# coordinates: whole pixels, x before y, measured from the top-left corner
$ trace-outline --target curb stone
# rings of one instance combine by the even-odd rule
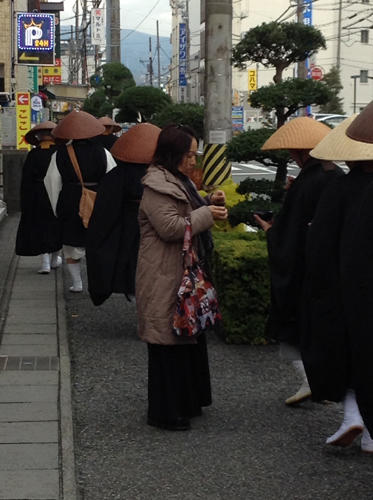
[[[59,397],[60,426],[61,446],[61,457],[62,475],[61,479],[62,485],[62,496],[63,500],[79,500],[76,477],[76,472],[74,442],[73,410],[72,405],[71,374],[69,352],[67,333],[66,316],[66,309],[63,291],[63,285],[62,266],[57,270],[56,277],[56,299],[57,315],[58,337],[58,347],[60,362]]]

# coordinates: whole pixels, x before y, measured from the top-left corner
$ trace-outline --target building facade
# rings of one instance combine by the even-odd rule
[[[373,35],[371,31],[373,16],[373,0],[320,0],[314,1],[304,0],[303,22],[311,24],[321,30],[326,40],[327,48],[314,56],[310,64],[316,67],[319,73],[325,74],[334,66],[339,66],[343,88],[340,93],[345,113],[349,115],[364,108],[373,98]],[[297,2],[293,0],[267,0],[263,2],[252,0],[240,0],[233,2],[232,25],[233,46],[239,42],[246,31],[265,22],[278,21],[297,21]],[[188,11],[195,13],[186,20],[190,34],[189,43],[189,51],[186,80],[188,101],[203,103],[203,58],[204,37],[203,12],[203,0],[188,0]],[[236,104],[244,105],[247,118],[254,117],[258,114],[258,110],[251,110],[247,102],[249,80],[248,70],[257,70],[257,86],[267,85],[273,81],[274,69],[255,64],[251,64],[244,70],[232,69],[232,97]],[[171,68],[171,98],[179,101],[176,89],[178,85],[179,41],[175,35],[183,12],[176,0],[171,0],[173,11],[173,29],[172,38],[173,56]],[[298,68],[291,66],[284,71],[284,78],[296,76]],[[198,79],[193,74],[193,68],[197,68]],[[198,80],[199,86],[196,90],[192,88]],[[201,19],[197,19],[196,13],[201,13]]]

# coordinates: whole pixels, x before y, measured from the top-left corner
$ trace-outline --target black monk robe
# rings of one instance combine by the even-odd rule
[[[330,181],[344,174],[342,169],[336,165],[335,170],[324,170],[323,166],[316,160],[310,159],[293,182],[286,195],[282,209],[276,218],[273,225],[267,232],[267,238],[272,290],[271,309],[267,327],[267,333],[268,337],[298,345],[300,337],[300,323],[301,293],[305,269],[305,246],[308,227],[314,216],[318,202],[323,191]]]
[[[362,416],[371,436],[373,436],[373,181],[365,190],[359,209],[350,228],[349,237],[349,246],[341,265],[341,285],[343,300],[349,333],[353,374],[353,382],[358,405]]]
[[[314,400],[341,401],[350,385],[355,386],[355,369],[351,354],[351,346],[356,333],[353,324],[349,326],[347,321],[349,305],[342,300],[341,279],[345,260],[353,243],[353,235],[362,195],[373,178],[373,173],[365,173],[362,167],[357,166],[347,175],[330,184],[321,197],[314,219],[308,232],[306,250],[306,269],[303,299],[301,341],[301,353]]]
[[[60,250],[62,246],[62,239],[61,228],[58,220],[55,216],[46,191],[43,180],[47,172],[51,157],[58,147],[52,143],[43,143],[42,145],[31,150],[28,154],[22,170],[21,189],[21,209],[22,213],[16,239],[16,254],[24,256],[34,256],[46,253],[51,253]]]
[[[142,178],[145,174],[147,165],[127,163],[117,160],[118,166],[105,175],[100,184],[93,212],[90,221],[87,233],[86,256],[89,293],[93,303],[98,306],[102,304],[112,293],[135,294],[135,278],[140,237],[138,218],[139,204],[143,194]]]

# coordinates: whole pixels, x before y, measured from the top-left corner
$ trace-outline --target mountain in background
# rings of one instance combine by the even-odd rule
[[[148,72],[149,56],[149,37],[151,37],[153,64],[153,84],[158,85],[158,58],[156,48],[157,44],[157,40],[156,36],[151,35],[144,33],[127,29],[121,29],[121,62],[131,70],[137,85],[142,85],[150,81],[145,77]],[[172,51],[169,37],[160,37],[160,56],[161,82],[165,84],[169,73],[169,69]],[[70,38],[74,30],[74,26],[65,25],[61,25],[61,42],[67,42]]]
[[[147,66],[149,62],[149,36],[151,38],[153,65],[153,84],[157,83],[158,71],[158,59],[156,51],[157,41],[157,37],[144,33],[127,29],[121,29],[121,62],[131,70],[137,85],[145,84],[146,80],[146,75],[148,72]],[[160,37],[159,39],[161,48],[160,53],[161,82],[166,83],[169,70],[171,55],[171,46],[169,37]]]

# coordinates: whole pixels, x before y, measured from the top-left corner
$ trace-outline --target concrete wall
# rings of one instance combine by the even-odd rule
[[[20,211],[20,188],[22,169],[25,160],[28,153],[27,151],[7,150],[2,150],[3,158],[3,181],[4,185],[3,190],[4,194],[3,195],[4,202],[6,203],[8,212],[13,212]]]

